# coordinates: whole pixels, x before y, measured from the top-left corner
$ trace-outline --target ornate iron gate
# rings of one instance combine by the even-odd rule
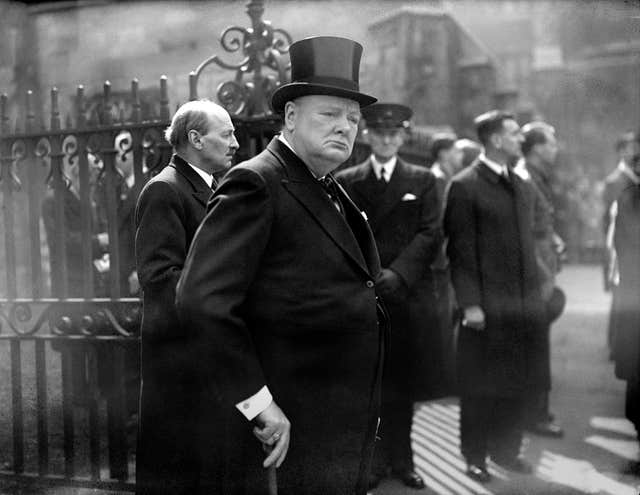
[[[0,452],[8,453],[0,461],[0,478],[133,491],[133,456],[135,446],[140,306],[132,276],[131,206],[146,180],[168,162],[172,151],[161,135],[171,118],[166,78],[162,78],[149,115],[144,114],[136,79],[132,80],[130,92],[116,105],[109,82],[93,106],[78,85],[73,115],[63,121],[59,110],[57,89],[50,90],[49,126],[38,126],[31,91],[20,116],[23,126],[10,130],[7,95],[0,98],[0,157],[4,239],[5,297],[0,300],[0,363],[8,364],[9,381],[0,386]],[[221,45],[228,52],[242,51],[244,58],[239,64],[228,64],[215,55],[204,62],[189,76],[189,99],[198,99],[198,77],[211,63],[236,72],[234,79],[219,85],[217,98],[232,114],[241,146],[237,160],[245,159],[262,150],[280,127],[280,119],[271,114],[268,104],[271,92],[286,79],[290,35],[262,20],[263,1],[249,1],[246,8],[252,24],[251,28],[231,27],[222,34]]]

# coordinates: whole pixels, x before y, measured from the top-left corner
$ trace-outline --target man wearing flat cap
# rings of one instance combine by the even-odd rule
[[[266,493],[265,485],[273,486],[273,470],[276,466],[278,494],[365,494],[378,420],[385,327],[384,314],[376,298],[375,283],[381,267],[373,235],[363,215],[330,174],[351,155],[362,108],[376,99],[359,91],[358,76],[362,46],[345,38],[319,37],[301,40],[291,45],[292,82],[277,89],[272,96],[272,108],[284,118],[283,132],[255,157],[229,170],[209,202],[207,215],[193,241],[177,290],[177,311],[193,339],[193,359],[200,363],[200,377],[204,395],[217,396],[221,408],[230,417],[226,428],[232,441],[225,445],[226,470],[223,494]]]
[[[441,336],[436,326],[429,326],[428,309],[434,302],[428,291],[432,289],[428,281],[431,266],[441,245],[441,229],[439,224],[441,208],[434,175],[425,168],[407,163],[398,156],[412,112],[404,105],[388,103],[377,103],[362,110],[366,122],[365,137],[371,146],[372,154],[365,162],[341,172],[336,177],[354,201],[367,215],[379,250],[382,269],[376,281],[377,291],[383,298],[390,312],[391,328],[388,357],[383,384],[383,396],[380,449],[376,451],[375,471],[370,481],[370,486],[375,486],[379,478],[387,474],[388,469],[408,486],[419,489],[424,487],[424,482],[414,469],[410,439],[414,401],[436,397],[438,383],[442,382],[440,361],[442,348]]]

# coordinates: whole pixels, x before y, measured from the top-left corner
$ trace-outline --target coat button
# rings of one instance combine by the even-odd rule
[[[374,283],[373,281],[369,280],[367,280],[366,285],[369,288],[373,288],[375,284]]]
[[[248,402],[244,402],[246,403],[243,403],[243,408],[246,409],[244,410],[249,409],[250,405]]]

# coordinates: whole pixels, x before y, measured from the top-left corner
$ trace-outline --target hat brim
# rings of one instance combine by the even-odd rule
[[[349,99],[355,101],[363,108],[376,102],[378,98],[362,93],[342,88],[335,86],[301,82],[294,82],[282,86],[276,89],[272,95],[271,104],[273,111],[279,114],[283,113],[286,102],[302,96],[315,95],[321,95],[334,96]]]

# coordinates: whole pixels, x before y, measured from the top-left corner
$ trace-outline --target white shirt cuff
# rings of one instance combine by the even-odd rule
[[[243,401],[236,404],[235,407],[250,421],[254,419],[259,414],[265,410],[272,402],[273,398],[267,386],[263,386],[257,393]]]

